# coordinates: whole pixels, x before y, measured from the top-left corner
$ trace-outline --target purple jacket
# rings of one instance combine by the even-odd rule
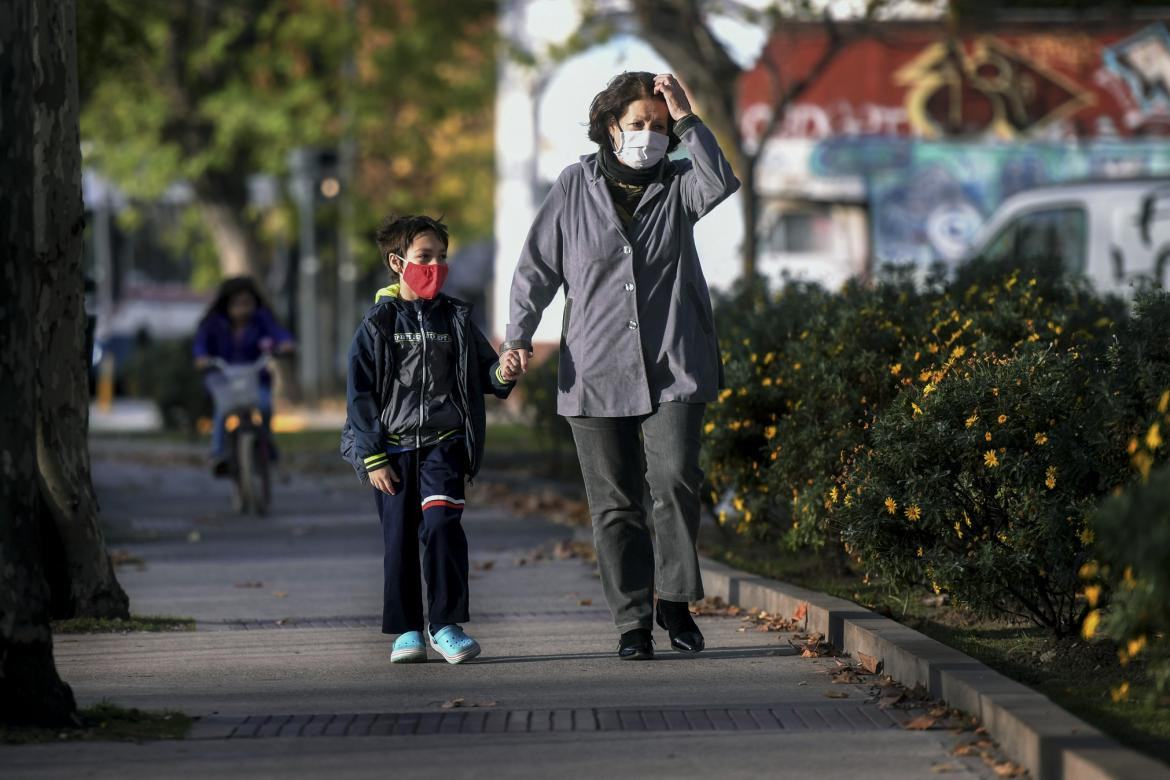
[[[269,309],[257,308],[248,324],[236,339],[229,320],[225,315],[213,313],[201,322],[194,339],[193,352],[195,357],[218,357],[230,364],[250,363],[258,359],[265,349],[271,350],[283,344],[294,342],[292,334],[281,327]],[[267,385],[270,379],[266,371],[261,380]]]

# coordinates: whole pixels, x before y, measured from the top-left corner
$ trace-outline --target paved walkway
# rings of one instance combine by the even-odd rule
[[[549,777],[565,771],[575,776],[753,777],[811,773],[833,778],[992,777],[983,763],[950,754],[962,738],[946,731],[907,731],[897,724],[914,713],[879,709],[864,685],[831,685],[827,673],[834,660],[798,658],[781,634],[739,630],[744,624],[735,618],[699,618],[710,649],[692,660],[671,652],[660,635],[658,662],[620,663],[614,656],[616,639],[592,565],[582,559],[535,555],[572,536],[571,529],[477,505],[472,491],[465,520],[473,557],[473,632],[486,651],[476,664],[391,666],[388,640],[379,633],[381,542],[370,496],[346,473],[280,484],[272,517],[245,521],[228,513],[228,490],[179,458],[152,451],[132,458],[95,445],[95,476],[113,549],[141,558],[119,569],[135,613],[193,615],[199,628],[191,633],[63,636],[55,642],[58,667],[84,705],[107,699],[122,706],[181,710],[200,719],[190,740],[142,744],[78,743],[0,749],[5,777],[318,777],[322,776]],[[827,699],[828,690],[847,692],[848,699]]]

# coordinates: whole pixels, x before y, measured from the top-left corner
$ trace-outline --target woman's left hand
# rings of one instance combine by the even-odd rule
[[[654,81],[654,94],[661,94],[665,100],[672,119],[676,122],[693,112],[684,85],[672,74],[656,74]]]

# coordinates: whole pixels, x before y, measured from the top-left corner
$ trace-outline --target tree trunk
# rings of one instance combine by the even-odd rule
[[[742,251],[742,275],[745,280],[752,280],[757,273],[757,262],[759,251],[759,220],[760,198],[757,190],[756,171],[756,157],[749,154],[740,174],[742,185],[740,189],[742,208],[742,216],[744,233]]]
[[[39,171],[36,163],[35,124],[39,100],[62,100],[62,92],[38,93],[38,76],[49,82],[61,75],[50,70],[65,63],[51,54],[55,49],[73,53],[73,2],[65,0],[58,5],[47,0],[0,4],[0,134],[0,206],[0,330],[5,335],[0,341],[0,428],[0,723],[57,727],[76,724],[76,705],[70,687],[60,679],[55,669],[49,620],[49,590],[42,569],[42,545],[36,452],[38,323],[44,291],[38,289],[36,218],[33,184],[38,175],[79,176],[79,171]],[[63,233],[74,226],[63,224]]]
[[[246,224],[242,215],[243,206],[237,206],[216,198],[205,188],[198,188],[198,205],[202,219],[209,232],[216,247],[221,273],[224,278],[238,276],[250,276],[263,287],[263,280],[260,270],[257,251],[250,227]]]
[[[88,395],[82,255],[83,215],[75,41],[76,34],[72,6],[47,2],[44,17],[39,20],[34,50],[41,74],[36,107],[36,163],[38,172],[32,188],[35,213],[37,303],[37,371],[36,450],[43,520],[49,527],[42,539],[52,595],[52,617],[128,617],[128,598],[116,580],[98,521],[98,507],[91,480],[88,447]]]

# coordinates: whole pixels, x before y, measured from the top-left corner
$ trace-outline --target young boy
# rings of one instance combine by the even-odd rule
[[[482,458],[486,428],[484,394],[507,398],[520,367],[507,358],[503,365],[482,333],[470,322],[470,306],[440,293],[447,271],[448,230],[443,223],[425,216],[406,216],[386,220],[375,235],[382,260],[400,281],[380,290],[354,336],[348,357],[347,421],[342,433],[342,454],[373,487],[385,543],[383,633],[398,635],[390,655],[392,663],[426,662],[424,639],[449,663],[457,664],[478,656],[481,647],[458,625],[469,620],[468,552],[461,517],[464,506],[464,479],[475,476]],[[427,580],[427,611],[424,624],[420,575]],[[418,544],[423,544],[421,573]]]

